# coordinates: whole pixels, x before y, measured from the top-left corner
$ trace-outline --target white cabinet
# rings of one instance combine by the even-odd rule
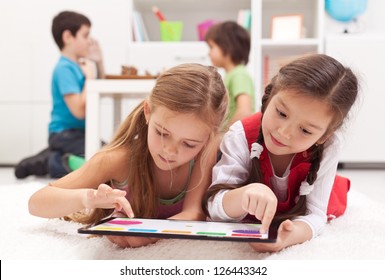
[[[385,162],[385,131],[383,123],[385,119],[385,113],[384,106],[385,102],[384,87],[384,76],[381,69],[385,62],[384,49],[385,51],[385,34],[381,34],[372,35],[368,34],[354,35],[342,34],[340,35],[331,35],[326,38],[325,45],[326,54],[334,57],[349,67],[356,73],[359,79],[360,91],[359,99],[352,114],[348,128],[346,146],[341,158],[341,162],[346,163],[360,164],[362,166],[366,166],[377,165]]]
[[[167,68],[183,63],[193,62],[207,65],[211,65],[208,54],[209,50],[207,44],[203,41],[199,41],[198,30],[197,28],[198,24],[207,20],[213,20],[217,22],[229,20],[237,21],[238,11],[242,9],[251,10],[252,0],[239,0],[235,1],[221,0],[212,0],[208,1],[194,0],[131,0],[131,18],[133,18],[133,13],[137,12],[141,15],[149,40],[140,42],[135,41],[133,33],[127,49],[127,64],[136,67],[140,72],[148,71],[153,74],[156,74]],[[181,40],[177,42],[167,42],[161,41],[160,30],[160,22],[152,10],[153,5],[158,7],[165,17],[167,21],[182,21],[183,27]]]

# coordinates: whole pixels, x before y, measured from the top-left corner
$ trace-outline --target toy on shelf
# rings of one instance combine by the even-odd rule
[[[157,75],[152,75],[147,71],[146,70],[144,75],[140,75],[138,74],[138,70],[136,67],[132,66],[122,65],[121,70],[121,75],[106,75],[106,79],[155,79],[159,76]]]

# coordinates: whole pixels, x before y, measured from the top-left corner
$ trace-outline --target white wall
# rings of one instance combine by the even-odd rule
[[[92,23],[91,36],[95,37],[101,45],[104,57],[106,72],[111,74],[120,73],[121,65],[126,61],[126,50],[129,39],[129,0],[56,0],[52,1],[40,0],[17,0],[7,1],[1,0],[0,5],[0,33],[1,37],[0,50],[0,59],[1,63],[0,74],[0,128],[1,132],[0,149],[0,164],[15,163],[22,158],[36,152],[47,146],[49,117],[51,105],[51,98],[50,87],[52,70],[60,54],[51,34],[51,23],[54,16],[62,10],[71,10],[82,13],[89,17]]]
[[[371,33],[385,33],[385,0],[368,0],[367,10],[360,16],[358,18],[358,27],[360,32]],[[345,28],[346,24],[336,21],[326,14],[325,23],[325,33],[339,33]],[[355,28],[355,26],[352,26],[353,31]]]
[[[352,34],[344,34],[341,33],[346,25],[338,22],[326,15],[326,29],[325,52],[341,61],[355,72],[359,78],[360,88],[359,100],[356,104],[354,112],[350,120],[350,124],[347,135],[345,148],[340,158],[341,162],[350,163],[357,163],[357,166],[382,166],[385,161],[385,149],[382,148],[385,141],[385,130],[382,122],[385,117],[383,106],[385,99],[383,91],[383,83],[384,77],[381,68],[385,61],[383,53],[385,49],[385,1],[381,0],[368,0],[368,7],[365,13],[358,18],[358,25],[351,25]]]

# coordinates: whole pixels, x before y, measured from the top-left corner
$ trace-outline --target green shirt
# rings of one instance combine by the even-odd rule
[[[254,111],[254,101],[255,97],[253,81],[245,66],[246,65],[239,65],[225,75],[224,82],[229,94],[229,109],[228,120],[230,120],[234,114],[236,110],[236,98],[241,94],[247,94],[251,97],[252,105],[252,111]]]

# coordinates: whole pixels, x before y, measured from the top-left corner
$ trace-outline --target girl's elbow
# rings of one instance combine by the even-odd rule
[[[30,198],[28,202],[28,210],[31,215],[40,217],[44,217],[41,212],[41,207],[38,207],[42,205],[41,201],[39,201],[39,199],[36,194],[33,194]]]
[[[31,215],[38,216],[37,213],[37,204],[36,204],[34,196],[31,196],[28,202],[28,210]]]

